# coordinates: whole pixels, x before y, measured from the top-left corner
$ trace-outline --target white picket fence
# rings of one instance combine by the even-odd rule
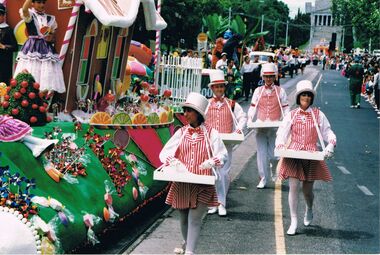
[[[187,96],[191,92],[196,92],[200,93],[201,89],[202,67],[202,58],[194,58],[166,56],[165,55],[161,57],[159,77],[160,93],[162,94],[166,89],[170,89],[172,92],[173,104],[177,105],[180,103],[185,101]]]

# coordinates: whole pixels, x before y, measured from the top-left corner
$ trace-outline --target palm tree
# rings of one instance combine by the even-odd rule
[[[247,45],[252,43],[253,45],[254,40],[267,34],[268,34],[269,31],[265,31],[257,33],[254,33],[258,27],[259,26],[259,22],[256,23],[256,25],[252,25],[249,29],[243,20],[238,14],[232,21],[231,23],[231,27],[230,29],[235,33],[242,35],[243,39],[242,40],[242,50]],[[243,54],[241,54],[240,61],[240,65],[242,64],[242,60]]]

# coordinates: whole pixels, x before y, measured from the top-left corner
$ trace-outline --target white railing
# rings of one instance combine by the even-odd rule
[[[180,103],[185,101],[187,96],[191,92],[196,92],[200,93],[201,89],[202,67],[202,58],[194,58],[166,56],[165,55],[161,57],[159,77],[160,94],[162,95],[165,90],[168,89],[172,91],[173,104],[176,106]]]

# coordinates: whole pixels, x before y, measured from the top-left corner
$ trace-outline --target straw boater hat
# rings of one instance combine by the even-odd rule
[[[211,90],[211,86],[217,84],[222,84],[226,85],[227,83],[224,78],[224,72],[221,70],[213,70],[209,72],[210,82],[208,85],[208,86]]]
[[[261,74],[261,76],[265,76],[263,75],[269,76],[273,76],[271,75],[276,76],[277,74],[277,69],[275,65],[276,64],[270,63],[266,63],[262,65]]]
[[[313,88],[312,82],[308,80],[302,80],[298,82],[296,86],[296,102],[299,106],[300,102],[300,95],[304,92],[310,92],[313,96],[310,106],[312,104],[314,99],[316,95],[316,93],[314,89]]]
[[[205,112],[209,103],[207,99],[207,98],[200,94],[195,92],[191,92],[187,97],[186,101],[183,103],[181,103],[181,107],[186,107],[191,108],[198,112],[200,114],[201,114],[204,119],[206,119],[206,115]]]

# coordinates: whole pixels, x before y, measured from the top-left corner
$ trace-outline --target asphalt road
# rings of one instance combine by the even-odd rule
[[[349,109],[348,81],[337,71],[329,70],[321,71],[318,67],[308,66],[304,74],[282,83],[288,94],[290,101],[294,102],[293,96],[296,82],[302,79],[310,79],[315,83],[322,73],[322,80],[317,89],[317,96],[314,103],[326,114],[337,137],[337,146],[335,156],[327,163],[333,177],[332,183],[316,182],[315,189],[314,219],[310,227],[304,227],[302,223],[304,208],[303,198],[300,193],[299,208],[299,227],[296,236],[289,236],[285,234],[290,222],[287,198],[288,194],[288,182],[270,182],[268,188],[261,190],[256,189],[258,178],[256,159],[256,145],[251,131],[247,133],[246,141],[236,147],[233,156],[233,172],[231,176],[233,180],[228,197],[228,216],[209,215],[205,217],[197,252],[201,254],[279,254],[311,253],[315,254],[372,253],[380,253],[379,236],[379,123],[371,106],[362,100],[362,109]],[[125,254],[171,254],[181,241],[177,211],[169,210],[130,246],[126,249]],[[247,109],[250,102],[241,102],[242,107]]]

